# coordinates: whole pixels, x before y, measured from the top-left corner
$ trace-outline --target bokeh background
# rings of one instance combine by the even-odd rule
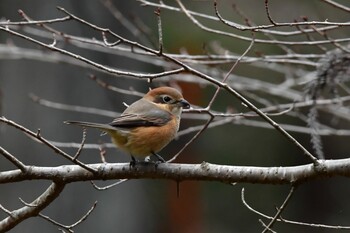
[[[97,207],[87,220],[75,228],[76,232],[205,232],[259,232],[262,228],[257,216],[244,206],[241,199],[241,189],[245,188],[246,200],[256,209],[270,215],[275,214],[275,207],[281,204],[289,191],[289,186],[275,185],[239,184],[231,185],[213,182],[180,182],[179,196],[177,196],[177,185],[174,181],[148,180],[131,180],[106,191],[96,191],[89,182],[76,183],[68,185],[58,199],[42,212],[53,219],[67,225],[74,223],[98,200]],[[165,84],[161,79],[150,84],[145,80],[110,75],[85,68],[62,63],[14,57],[2,51],[0,55],[0,114],[34,131],[40,127],[43,136],[50,140],[62,142],[81,142],[81,129],[63,124],[64,120],[80,120],[102,122],[109,122],[111,118],[97,115],[59,110],[45,107],[33,102],[29,97],[31,93],[48,100],[61,103],[106,109],[117,113],[124,110],[123,102],[132,103],[137,97],[124,95],[104,89],[88,78],[90,73],[105,81],[120,88],[147,92],[149,87]],[[254,166],[291,166],[307,163],[306,158],[290,143],[273,130],[230,124],[208,130],[189,147],[184,152],[176,162],[199,163],[203,161],[220,164]],[[341,177],[311,181],[299,187],[283,214],[284,218],[299,221],[337,225],[350,225],[349,180]],[[1,0],[0,5],[0,18],[15,21],[21,20],[17,10],[22,10],[34,19],[49,19],[63,16],[55,7],[60,5],[73,13],[97,25],[108,28],[132,40],[139,40],[119,23],[99,0],[89,1]],[[162,11],[164,46],[167,52],[178,52],[185,49],[192,54],[203,54],[203,45],[215,40],[239,55],[249,44],[207,33],[195,27],[183,14],[166,11]],[[0,144],[24,163],[41,166],[55,166],[69,163],[46,147],[33,141],[16,129],[0,124]],[[346,21],[350,16],[336,11],[332,12],[333,8],[318,1],[283,1],[271,1],[271,12],[278,21],[292,21],[302,15],[307,15],[309,19],[322,20]],[[49,183],[43,180],[0,185],[0,204],[11,210],[22,206],[18,196],[28,202],[32,201],[48,187]],[[130,58],[82,49],[67,45],[65,48],[103,64],[126,70],[138,70],[146,72],[160,72],[160,68]],[[130,19],[137,19],[147,26],[153,37],[157,42],[157,21],[152,8],[141,7],[138,1],[114,1],[115,6]],[[249,0],[245,1],[219,1],[223,15],[232,15],[232,20],[240,18],[230,9],[233,2],[245,10],[256,23],[268,23],[264,10],[264,1]],[[206,106],[215,90],[212,86],[178,83],[187,99],[195,105]],[[348,137],[324,137],[325,154],[332,159],[348,157],[349,152]],[[10,232],[58,232],[57,227],[37,217],[28,219]],[[78,36],[93,37],[98,35],[90,29],[75,22],[55,24],[55,28]],[[28,42],[0,31],[0,46],[14,46],[43,50]],[[212,108],[221,110],[232,107],[240,111],[242,105],[231,96],[221,93]],[[304,227],[276,223],[276,232],[336,232],[335,230]],[[253,77],[274,79],[275,73],[242,65],[235,72]],[[194,134],[190,134],[177,139],[161,152],[162,156],[170,159]],[[213,14],[212,1],[183,1],[194,10]],[[107,149],[107,162],[129,162],[129,156],[115,149]],[[95,163],[100,161],[99,151],[95,150],[84,150],[80,158],[87,163]],[[97,131],[88,130],[87,143],[109,142],[107,137],[101,137]],[[0,156],[0,171],[15,169],[8,161]],[[309,136],[293,133],[295,137],[309,149]],[[181,125],[182,129],[204,122],[184,119]],[[74,153],[75,149],[64,148],[66,152]],[[6,218],[6,213],[0,212],[0,219]],[[113,182],[96,182],[102,186]],[[349,127],[348,123],[342,123],[344,128]]]

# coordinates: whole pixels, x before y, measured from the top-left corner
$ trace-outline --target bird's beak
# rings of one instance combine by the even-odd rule
[[[182,99],[178,101],[179,106],[180,106],[184,109],[189,109],[191,107],[189,103],[189,102],[184,99]]]

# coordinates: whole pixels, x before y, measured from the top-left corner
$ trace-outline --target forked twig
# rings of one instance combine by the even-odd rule
[[[53,224],[70,232],[74,232],[72,229],[83,222],[90,216],[92,212],[95,208],[97,204],[97,201],[95,201],[91,208],[77,221],[74,223],[70,225],[65,225],[58,222],[48,216],[41,213],[39,213],[39,216],[49,222]]]
[[[56,199],[63,190],[66,184],[53,182],[45,192],[44,192],[36,199],[27,206],[27,205],[16,210],[11,211],[11,212],[10,216],[0,221],[0,232],[4,232],[8,231],[26,219],[30,217],[37,216],[40,212],[42,210],[45,208],[52,202]]]
[[[173,156],[168,162],[172,162],[192,143],[205,131],[214,119],[215,117],[209,110],[217,97],[221,88],[222,87],[218,86],[208,105],[205,109],[209,115],[210,117],[204,125],[180,150],[180,151]],[[254,44],[254,40],[255,38],[253,37],[251,42],[247,49],[244,52],[234,63],[226,75],[223,79],[222,83],[225,84],[230,75],[233,71],[236,66],[246,54],[250,51]]]
[[[97,172],[95,169],[91,168],[87,165],[78,160],[74,160],[71,156],[54,145],[52,144],[46,139],[41,136],[40,131],[39,131],[36,133],[35,133],[24,127],[12,121],[7,119],[4,117],[0,117],[0,122],[3,122],[17,129],[18,129],[28,135],[34,139],[39,141],[47,146],[53,150],[53,151],[67,159],[80,166],[89,171],[94,173]]]
[[[263,233],[264,233],[268,230],[272,228],[274,224],[280,216],[283,210],[284,210],[293,194],[296,188],[297,187],[293,185],[290,190],[282,205],[279,207],[274,217],[273,218],[265,228],[262,232]]]
[[[309,223],[297,221],[293,221],[285,219],[281,217],[277,217],[279,218],[276,218],[276,221],[294,225],[298,225],[303,226],[316,228],[335,229],[337,229],[350,230],[350,226],[343,226],[337,225],[339,226],[333,225],[319,224],[313,223]],[[245,190],[243,187],[241,193],[241,198],[242,202],[249,210],[258,215],[264,218],[272,220],[275,218],[258,211],[252,207],[248,204],[245,198]]]

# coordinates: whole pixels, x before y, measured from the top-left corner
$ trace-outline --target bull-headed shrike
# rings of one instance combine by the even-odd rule
[[[105,132],[111,136],[112,140],[117,146],[131,155],[132,160],[131,165],[136,163],[135,157],[143,159],[151,155],[156,156],[161,163],[166,161],[157,153],[166,146],[169,142],[173,140],[178,132],[182,110],[191,108],[189,102],[185,100],[179,91],[170,87],[160,87],[151,90],[143,97],[126,108],[124,112],[110,123],[106,124],[75,121],[67,121],[64,123],[78,125],[84,127],[96,128]]]

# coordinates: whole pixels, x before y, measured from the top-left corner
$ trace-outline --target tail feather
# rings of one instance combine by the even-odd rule
[[[83,127],[94,128],[99,129],[105,131],[116,130],[116,128],[112,126],[107,124],[95,123],[90,122],[74,121],[64,121],[65,124],[69,124],[76,125]]]

